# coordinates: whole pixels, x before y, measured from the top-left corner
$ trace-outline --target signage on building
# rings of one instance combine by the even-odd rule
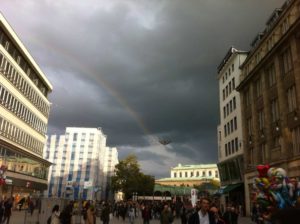
[[[85,181],[84,184],[84,189],[87,189],[93,187],[93,182],[91,181]]]

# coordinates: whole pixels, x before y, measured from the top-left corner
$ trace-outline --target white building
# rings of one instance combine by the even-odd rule
[[[47,179],[49,162],[43,159],[43,150],[46,139],[45,135],[47,128],[50,106],[48,95],[52,90],[52,85],[41,70],[16,34],[5,19],[0,12],[0,165],[7,167],[6,175],[1,175],[0,180],[7,182],[5,187],[0,186],[0,195],[15,196],[16,203],[21,198],[41,192],[47,189]]]
[[[248,52],[240,51],[232,47],[231,47],[222,61],[218,68],[219,95],[220,115],[220,123],[218,127],[218,165],[220,173],[221,183],[225,197],[223,201],[224,205],[235,200],[238,204],[244,202],[243,174],[243,142],[241,118],[240,95],[235,89],[239,84],[239,79],[241,72],[239,68],[246,58]],[[235,189],[235,194],[230,195],[229,191]]]
[[[171,168],[170,174],[170,178],[164,178],[156,180],[154,181],[158,184],[172,186],[182,186],[182,185],[191,187],[195,185],[201,185],[201,184],[206,182],[213,181],[219,182],[219,177],[218,168],[216,164],[205,164],[189,165],[185,165],[179,164],[175,167]]]
[[[118,160],[117,156],[118,156],[116,148],[110,148],[106,146],[106,137],[100,128],[75,128],[67,127],[65,135],[51,135],[47,142],[47,146],[44,157],[53,163],[50,169],[49,181],[48,196],[53,197],[63,197],[75,199],[81,198],[90,200],[95,198],[99,199],[105,197],[107,194],[107,187],[109,184],[110,176],[113,175],[114,167]]]

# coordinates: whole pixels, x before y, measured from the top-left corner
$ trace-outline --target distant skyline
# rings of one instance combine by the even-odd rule
[[[219,117],[217,67],[231,46],[243,50],[248,50],[251,42],[257,34],[265,28],[265,23],[275,8],[281,7],[283,0],[248,0],[244,1],[230,0],[221,1],[215,0],[192,0],[188,1],[176,0],[94,0],[80,1],[62,0],[58,1],[42,0],[1,0],[0,5],[1,11],[53,85],[54,89],[50,97],[52,104],[49,123],[48,134],[63,134],[66,127],[100,127],[107,136],[108,145],[119,148],[120,160],[130,153],[136,153],[144,171],[159,178],[169,176],[170,169],[179,163],[184,164],[217,163],[217,128]],[[171,139],[171,143],[165,146],[159,144],[158,139]]]

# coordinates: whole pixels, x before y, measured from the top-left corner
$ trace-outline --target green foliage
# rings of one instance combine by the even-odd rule
[[[137,192],[139,196],[146,195],[152,195],[154,187],[154,178],[151,176],[143,174],[140,170],[140,166],[135,155],[129,155],[118,163],[115,168],[116,175],[112,179],[112,189],[115,191],[122,191],[127,199],[132,198],[133,192]]]

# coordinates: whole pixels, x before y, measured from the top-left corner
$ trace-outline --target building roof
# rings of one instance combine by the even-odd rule
[[[189,165],[184,165],[178,164],[177,166],[172,168],[172,170],[177,170],[192,169],[202,169],[217,168],[217,164],[205,164]]]
[[[49,80],[47,79],[45,75],[35,61],[17,35],[4,17],[0,11],[0,24],[4,29],[13,39],[13,40],[18,48],[22,53],[37,73],[37,74],[42,80],[46,86],[51,92],[53,88],[53,87]]]
[[[219,74],[229,60],[233,54],[248,54],[248,52],[247,51],[243,51],[235,49],[234,47],[230,47],[222,61],[217,68],[218,74]]]

